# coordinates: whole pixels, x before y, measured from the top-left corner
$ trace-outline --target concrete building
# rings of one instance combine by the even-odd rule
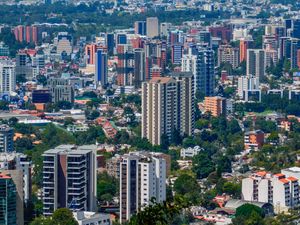
[[[156,199],[156,202],[162,202],[166,200],[166,163],[165,159],[154,153],[144,152],[132,152],[123,156],[122,157],[122,161],[120,163],[120,221],[124,222],[130,219],[131,215],[137,212],[142,208],[150,204],[153,197]]]
[[[148,17],[146,20],[146,31],[147,37],[151,38],[156,37],[160,36],[159,35],[159,25],[158,18],[156,17]]]
[[[7,125],[3,125],[5,124],[1,125],[0,126],[0,152],[12,152],[14,149],[13,136],[14,138],[14,132],[13,128],[12,128]]]
[[[260,84],[259,79],[258,77],[254,76],[242,76],[238,78],[238,97],[243,100],[247,102],[248,101],[261,101],[261,93],[259,85]]]
[[[237,48],[232,47],[228,45],[221,45],[218,49],[218,66],[219,66],[223,63],[227,63],[231,65],[233,69],[236,69],[239,65],[239,49]]]
[[[245,150],[257,150],[262,147],[262,146],[264,143],[264,132],[260,130],[257,130],[253,131],[245,132],[244,137],[244,146]]]
[[[251,175],[249,177],[242,180],[242,199],[248,201],[255,202],[270,203],[274,205],[274,210],[276,213],[287,212],[289,208],[299,207],[299,183],[297,178],[290,176],[288,177],[283,174],[273,174],[262,171]]]
[[[77,146],[73,145],[61,145],[55,148],[45,151],[43,155],[43,214],[46,216],[52,215],[55,210],[59,208],[68,208],[74,211],[96,211],[96,196],[97,192],[96,179],[96,151],[97,147],[94,145]]]
[[[54,40],[54,45],[55,45],[57,49],[56,50],[57,54],[62,55],[62,53],[69,55],[72,53],[72,39],[71,35],[70,35],[66,32],[59,32],[57,36]]]
[[[181,156],[184,160],[187,156],[188,157],[192,158],[193,157],[200,153],[200,152],[204,150],[204,149],[199,146],[195,146],[195,147],[182,148],[180,152],[180,158]]]
[[[111,225],[110,215],[108,214],[99,213],[93,212],[83,211],[79,211],[77,212],[73,212],[73,215],[75,219],[78,223],[80,225]]]
[[[221,115],[226,115],[227,108],[226,105],[226,98],[224,98],[219,96],[215,96],[213,97],[205,97],[204,102],[204,108],[205,112],[210,112],[212,116],[217,117]]]
[[[25,206],[30,202],[31,198],[31,193],[32,185],[31,178],[32,166],[31,162],[26,155],[25,155],[21,153],[11,152],[9,153],[0,153],[0,170],[10,174],[14,181],[16,181],[15,183],[19,192],[20,192],[19,196],[23,196],[21,200],[21,201],[25,203]],[[21,186],[16,184],[21,183]],[[22,203],[22,207],[23,209],[23,205]]]
[[[11,93],[15,92],[16,86],[16,67],[14,63],[12,61],[8,60],[0,60],[0,93],[13,94]]]
[[[153,78],[148,82],[144,82],[142,85],[142,136],[148,139],[152,144],[157,145],[161,144],[161,139],[164,134],[170,139],[173,131],[177,130],[182,135],[186,134],[190,136],[193,135],[194,125],[194,92],[193,75],[186,73],[180,73],[178,74],[173,74],[172,77],[163,77]]]
[[[63,78],[52,78],[47,80],[47,86],[49,87],[52,98],[52,102],[55,103],[61,101],[67,101],[73,103],[74,101],[74,87],[71,85],[69,83],[70,80]]]
[[[247,52],[247,58],[246,73],[248,76],[252,76],[250,75],[257,77],[261,80],[265,75],[265,53],[263,49],[248,49]]]

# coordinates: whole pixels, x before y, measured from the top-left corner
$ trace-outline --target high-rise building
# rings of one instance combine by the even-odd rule
[[[300,19],[296,19],[292,21],[292,37],[300,39]]]
[[[147,32],[146,27],[146,21],[136,21],[134,24],[134,26],[135,34],[144,35],[146,35],[146,30]]]
[[[173,64],[181,64],[183,51],[183,45],[180,43],[176,43],[172,45],[171,58]]]
[[[0,93],[6,93],[11,94],[15,91],[16,87],[16,67],[14,63],[12,61],[8,60],[0,60]]]
[[[97,48],[97,45],[95,44],[89,44],[85,46],[85,55],[87,58],[87,64],[93,64],[94,66],[95,62],[95,56]]]
[[[96,151],[97,147],[93,145],[78,146],[72,145],[62,145],[52,149],[45,151],[43,155],[43,214],[46,216],[51,215],[57,208],[68,208],[74,211],[96,211],[96,195],[97,194],[96,187]]]
[[[117,84],[121,86],[131,85],[133,84],[134,64],[134,53],[131,45],[125,44],[119,44],[117,47],[118,60],[117,67]]]
[[[261,80],[265,75],[265,53],[263,49],[248,49],[247,52],[247,66],[246,71],[247,75],[251,76],[252,75],[257,77]]]
[[[231,65],[233,69],[236,69],[239,65],[239,49],[237,48],[232,47],[228,45],[220,45],[218,49],[218,66],[220,66],[222,62],[223,63],[227,63]]]
[[[156,17],[148,17],[146,20],[146,31],[147,31],[146,33],[149,38],[151,38],[159,36],[159,25],[158,18]]]
[[[141,86],[141,82],[145,81],[145,53],[143,49],[139,48],[138,48],[134,50],[134,84],[136,87],[140,87]]]
[[[294,69],[298,68],[297,64],[298,58],[297,52],[300,48],[300,39],[296,38],[292,38],[290,39],[291,51],[291,55],[290,57],[291,67],[289,68]],[[300,24],[299,25],[299,30],[300,28]],[[300,23],[300,19],[299,22]],[[300,30],[299,31],[300,33]]]
[[[21,225],[21,223],[17,222],[17,205],[16,207],[17,200],[16,187],[11,176],[1,173],[0,176],[0,224],[6,225],[10,225],[14,224]]]
[[[23,208],[23,203],[24,201],[26,207],[29,202],[30,202],[31,198],[31,188],[32,190],[31,175],[32,177],[31,170],[32,166],[31,162],[26,155],[22,154],[23,153],[9,152],[3,152],[5,153],[0,153],[0,170],[5,172],[11,175],[11,176],[15,182],[19,196],[22,196],[21,203],[22,201],[22,206],[18,206]]]
[[[146,138],[154,145],[159,145],[162,141],[162,135],[170,139],[174,131],[177,130],[182,135],[193,135],[194,127],[194,92],[193,75],[190,73],[179,73],[171,75],[174,77],[159,77],[153,78],[149,81],[142,84],[142,137]]]
[[[112,33],[107,33],[106,36],[106,45],[108,54],[111,55],[114,53],[115,42],[114,38],[114,34]]]
[[[145,58],[145,78],[146,80],[150,80],[151,78],[151,68],[156,65],[162,69],[162,73],[164,73],[166,66],[166,42],[162,41],[158,41],[154,40],[156,41],[149,41],[144,44]]]
[[[202,48],[201,47],[198,51],[197,56],[197,68],[196,73],[194,78],[195,80],[196,90],[195,88],[195,93],[198,92],[202,93],[206,96],[210,96],[213,95],[215,86],[215,80],[214,55],[214,51],[210,49]]]
[[[252,100],[257,101],[261,101],[261,92],[259,86],[259,78],[254,76],[242,76],[238,78],[238,94],[239,98],[247,102],[247,101]]]
[[[107,85],[108,81],[107,82],[108,71],[108,67],[107,63],[108,59],[107,54],[102,51],[104,50],[98,49],[96,53],[95,75],[95,83],[97,87],[99,83],[103,87],[105,87]]]
[[[0,152],[10,152],[14,151],[14,144],[13,142],[14,132],[13,128],[12,128],[7,125],[0,125]]]
[[[189,48],[188,54],[184,54],[182,62],[182,71],[187,72],[192,72],[194,76],[195,92],[196,93],[201,93],[205,95],[206,96],[212,96],[214,92],[215,84],[214,58],[214,51],[210,49],[206,48],[199,48],[195,50],[193,48]]]
[[[22,51],[19,51],[16,56],[16,77],[19,76],[25,77],[28,80],[32,80],[33,76],[33,71],[31,63],[31,60],[29,56],[26,52]]]
[[[205,44],[209,47],[211,47],[211,33],[208,31],[200,31],[199,34],[199,41],[202,45]]]
[[[240,62],[247,61],[247,50],[251,48],[253,44],[253,40],[247,39],[243,38],[245,39],[241,39],[240,42]]]
[[[124,222],[130,219],[131,216],[147,205],[151,204],[151,199],[155,198],[156,202],[160,203],[166,200],[166,162],[164,158],[160,156],[160,153],[138,152],[132,152],[123,156],[122,156],[120,164],[120,221]]]

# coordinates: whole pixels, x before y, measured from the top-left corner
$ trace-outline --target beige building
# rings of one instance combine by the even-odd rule
[[[156,37],[159,36],[159,25],[158,18],[156,17],[148,17],[146,20],[146,35],[150,38]]]
[[[142,85],[142,137],[146,138],[154,145],[160,145],[162,135],[166,135],[170,139],[172,134],[175,130],[179,131],[181,135],[187,134],[188,135],[193,135],[194,127],[194,92],[193,75],[190,73],[175,73],[170,77],[159,77],[153,78],[148,82],[144,82]]]

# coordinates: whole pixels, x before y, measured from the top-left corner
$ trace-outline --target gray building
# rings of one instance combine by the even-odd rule
[[[68,208],[74,211],[94,211],[97,209],[96,200],[97,190],[96,183],[97,179],[96,168],[96,154],[97,146],[93,145],[76,146],[74,145],[61,145],[53,149],[48,150],[43,155],[43,214],[46,216],[51,215],[57,208]]]
[[[0,125],[0,152],[12,152],[14,150],[14,146],[13,141],[14,132],[13,128],[12,128],[7,125]]]
[[[52,102],[55,103],[61,101],[65,101],[73,103],[74,101],[74,88],[71,84],[70,86],[68,79],[60,78],[52,78],[48,80],[47,84],[50,90],[52,98]]]

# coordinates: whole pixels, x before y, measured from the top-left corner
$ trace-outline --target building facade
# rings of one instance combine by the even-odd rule
[[[154,198],[156,202],[160,203],[166,200],[166,163],[165,159],[154,153],[144,152],[131,152],[131,153],[124,155],[120,163],[120,221],[124,222],[130,219],[131,216],[147,205],[151,204],[151,199]]]
[[[93,145],[78,146],[72,145],[62,145],[47,151],[43,154],[43,214],[46,216],[51,215],[57,208],[68,208],[75,211],[96,211],[96,149],[97,147]]]

